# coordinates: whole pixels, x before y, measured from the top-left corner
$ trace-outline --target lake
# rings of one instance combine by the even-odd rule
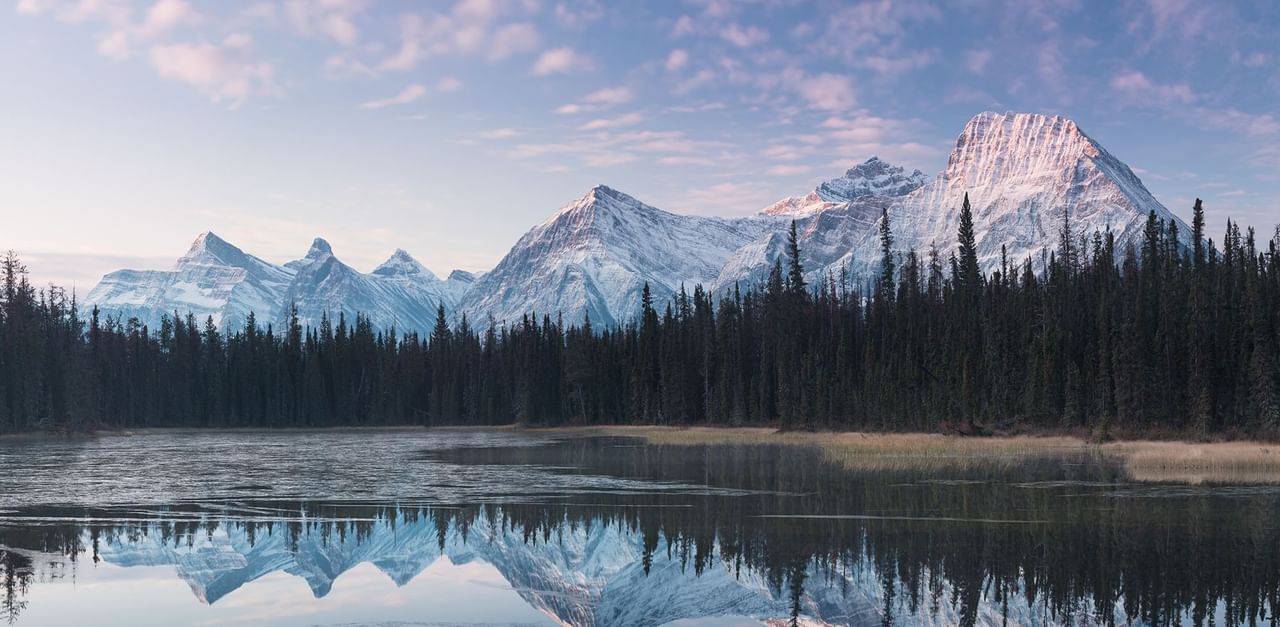
[[[0,440],[0,622],[18,625],[708,625],[1275,625],[1280,596],[1280,488],[1272,485],[1190,485],[1138,482],[1105,457],[1070,451],[1001,463],[852,468],[811,447],[776,444],[657,445],[635,438],[549,430],[397,430],[182,432]]]

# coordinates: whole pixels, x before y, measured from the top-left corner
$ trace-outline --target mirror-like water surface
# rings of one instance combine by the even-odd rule
[[[1280,490],[1270,487],[1136,484],[1105,460],[1081,453],[1040,458],[1020,463],[947,469],[850,470],[809,449],[766,445],[657,446],[637,440],[556,433],[393,430],[385,431],[162,433],[77,439],[0,439],[0,621],[20,625],[377,625],[420,624],[727,625],[749,624],[864,625],[1275,625],[1280,593]]]

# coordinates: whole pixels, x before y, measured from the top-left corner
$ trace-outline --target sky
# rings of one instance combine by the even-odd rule
[[[339,258],[366,272],[402,247],[438,274],[491,268],[525,231],[601,182],[671,212],[723,216],[748,215],[785,196],[798,195],[873,155],[930,175],[938,173],[966,120],[985,110],[1066,114],[1137,173],[1162,203],[1185,218],[1195,197],[1203,197],[1214,236],[1231,216],[1268,233],[1280,217],[1280,2],[965,0],[953,1],[603,0],[0,0],[0,145],[0,249],[17,249],[38,283],[54,282],[86,293],[103,273],[119,268],[166,269],[207,229],[273,263],[302,257],[315,236],[328,238]]]

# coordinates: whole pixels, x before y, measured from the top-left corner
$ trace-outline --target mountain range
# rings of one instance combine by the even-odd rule
[[[883,214],[890,219],[897,252],[949,254],[954,247],[963,196],[971,199],[979,258],[986,272],[998,268],[1004,255],[1013,263],[1038,263],[1041,255],[1057,246],[1060,226],[1067,212],[1077,236],[1111,228],[1119,251],[1139,241],[1149,212],[1191,231],[1150,193],[1134,172],[1067,118],[1055,115],[983,112],[970,120],[959,135],[944,170],[932,178],[873,157],[804,195],[782,199],[747,217],[716,218],[670,213],[600,184],[566,205],[521,237],[489,273],[455,271],[442,280],[401,249],[369,274],[342,263],[326,241],[318,238],[304,257],[279,266],[253,256],[209,232],[200,235],[170,271],[119,270],[106,275],[87,297],[87,303],[123,320],[133,317],[156,329],[165,315],[190,313],[228,328],[238,328],[252,311],[260,324],[284,322],[295,305],[302,324],[319,325],[323,317],[366,315],[377,329],[429,331],[440,305],[454,321],[461,316],[510,323],[531,312],[608,325],[622,324],[636,316],[646,282],[658,304],[697,284],[715,292],[763,279],[784,251],[788,226],[795,221],[804,265],[811,282],[835,275],[858,280],[877,273],[881,255],[878,231]]]

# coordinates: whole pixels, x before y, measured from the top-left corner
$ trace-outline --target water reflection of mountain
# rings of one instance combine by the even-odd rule
[[[5,576],[7,611],[21,611],[24,587],[43,585],[30,575],[36,562],[100,559],[116,565],[172,565],[199,598],[211,604],[268,573],[284,572],[303,578],[316,596],[326,595],[337,578],[360,563],[370,563],[402,586],[442,556],[457,564],[490,563],[528,603],[564,624],[656,625],[678,619],[733,615],[773,618],[804,617],[831,624],[966,625],[1274,625],[1280,590],[1280,499],[1268,488],[1201,489],[1125,484],[1112,469],[1073,462],[954,472],[946,479],[905,471],[848,473],[814,458],[749,447],[715,449],[625,448],[605,441],[550,447],[463,449],[445,455],[452,464],[565,466],[565,473],[592,472],[636,480],[675,479],[724,488],[704,493],[668,491],[580,494],[563,501],[449,507],[333,504],[224,503],[87,512],[101,522],[54,523],[85,510],[25,512],[44,523],[0,527],[0,575]]]
[[[1278,589],[1274,559],[1263,565],[1256,557],[1277,555],[1275,534],[1250,533],[1213,546],[1186,545],[1174,526],[1159,530],[1117,520],[1101,520],[1099,551],[1073,557],[1053,545],[1070,541],[1056,525],[953,522],[919,528],[906,521],[755,518],[736,526],[722,526],[713,512],[696,508],[631,508],[528,505],[450,509],[318,507],[273,520],[185,514],[181,518],[80,527],[6,529],[0,542],[21,552],[5,552],[12,611],[20,609],[21,584],[14,559],[39,553],[97,559],[120,566],[171,565],[199,599],[211,603],[267,574],[280,571],[303,578],[317,597],[326,595],[337,578],[360,563],[370,563],[402,586],[443,555],[457,565],[477,561],[493,565],[526,602],[562,623],[578,625],[659,625],[673,620],[728,615],[772,618],[802,616],[833,624],[873,625],[1036,624],[1205,624],[1210,615],[1218,625],[1270,620]]]

